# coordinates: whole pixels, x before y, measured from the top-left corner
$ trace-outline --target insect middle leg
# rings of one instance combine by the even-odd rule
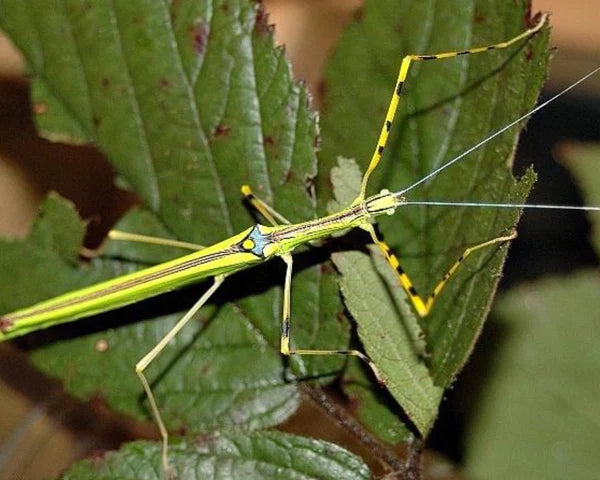
[[[256,211],[260,213],[273,226],[279,225],[278,221],[283,224],[292,224],[289,220],[274,209],[269,205],[254,194],[249,185],[243,185],[241,188],[241,192],[244,197],[244,199],[248,201]]]
[[[338,355],[359,357],[362,360],[369,366],[380,383],[385,383],[376,366],[363,352],[354,349],[338,350],[316,349],[303,349],[293,348],[290,346],[291,332],[291,285],[293,264],[293,260],[291,254],[286,254],[281,256],[286,264],[286,271],[284,287],[283,310],[281,330],[280,349],[281,353],[286,356],[295,355]]]
[[[168,344],[197,312],[209,299],[223,282],[226,276],[220,275],[214,278],[214,283],[191,308],[157,344],[154,348],[143,357],[135,366],[135,370],[142,384],[149,402],[151,410],[160,432],[162,439],[162,461],[164,470],[167,478],[171,478],[168,456],[168,432],[163,421],[150,385],[144,373],[145,370],[150,364],[164,349]]]

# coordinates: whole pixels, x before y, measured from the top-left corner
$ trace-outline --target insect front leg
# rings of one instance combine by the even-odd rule
[[[186,249],[194,251],[198,251],[206,248],[203,245],[171,239],[146,235],[133,233],[117,230],[110,230],[107,236],[108,239],[112,241],[123,241],[147,244],[156,245]],[[80,254],[85,257],[90,259],[99,256],[102,252],[104,244],[95,249],[82,248]]]
[[[288,225],[292,223],[288,219],[274,209],[269,205],[254,194],[249,185],[243,185],[241,188],[241,192],[245,200],[249,202],[252,207],[264,217],[272,226],[276,226],[280,223]]]
[[[510,235],[498,237],[467,248],[454,264],[450,268],[434,288],[429,295],[423,297],[418,294],[409,276],[403,269],[398,259],[389,246],[383,241],[378,238],[374,228],[370,223],[363,227],[369,232],[374,242],[382,252],[387,261],[395,272],[397,276],[399,283],[405,291],[419,317],[426,317],[430,312],[436,299],[459,267],[470,254],[478,250],[510,241],[516,238],[517,234],[515,229]]]

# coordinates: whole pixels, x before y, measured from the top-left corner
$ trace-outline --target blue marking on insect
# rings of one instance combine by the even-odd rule
[[[246,250],[257,256],[262,257],[264,256],[264,251],[265,247],[271,243],[270,237],[261,232],[259,225],[255,225],[244,241],[242,243],[242,247]]]

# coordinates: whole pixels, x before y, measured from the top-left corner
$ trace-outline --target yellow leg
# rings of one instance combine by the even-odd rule
[[[242,195],[253,207],[257,211],[273,226],[279,225],[278,221],[284,224],[291,224],[291,222],[259,198],[254,195],[249,185],[243,185],[241,188]]]
[[[363,353],[357,350],[352,349],[346,350],[326,350],[298,349],[290,347],[291,321],[291,284],[293,260],[291,255],[287,254],[281,257],[286,264],[286,274],[284,287],[283,314],[281,332],[281,341],[280,350],[283,355],[341,355],[358,357],[369,366],[380,383],[385,383],[374,363]]]
[[[126,241],[150,244],[174,247],[197,251],[205,248],[206,247],[198,244],[170,239],[126,232],[115,230],[111,230],[108,235],[108,238],[115,241]]]
[[[360,195],[354,202],[357,203],[364,200],[369,177],[376,168],[381,159],[383,152],[385,148],[391,127],[395,117],[403,86],[412,62],[418,61],[446,59],[464,55],[484,52],[497,49],[503,49],[509,47],[517,42],[533,35],[541,29],[546,22],[547,18],[545,13],[536,25],[513,38],[509,40],[491,45],[471,48],[459,51],[450,52],[427,55],[408,55],[404,57],[401,63],[397,80],[376,147],[362,181]]]
[[[108,234],[108,239],[115,241],[125,241],[174,247],[196,251],[204,249],[206,247],[198,244],[170,239],[126,232],[117,230],[111,230]],[[90,249],[83,247],[80,252],[81,255],[87,258],[94,258],[101,254],[103,247],[102,245],[98,248],[94,249]]]
[[[167,479],[172,478],[168,457],[168,433],[161,416],[156,401],[149,383],[144,373],[149,364],[157,357],[168,344],[195,314],[209,299],[223,282],[225,277],[222,275],[215,277],[213,284],[193,306],[159,342],[156,346],[141,359],[135,366],[135,370],[143,386],[149,402],[151,410],[160,432],[162,439],[162,461],[165,474]]]
[[[496,238],[476,245],[468,248],[463,253],[442,278],[429,295],[425,297],[421,297],[417,292],[412,282],[401,266],[398,259],[387,244],[378,238],[372,225],[369,224],[364,227],[370,234],[374,242],[380,249],[388,262],[397,274],[399,283],[405,291],[419,316],[424,317],[428,315],[437,297],[465,259],[472,253],[480,249],[494,245],[510,241],[518,237],[515,230],[509,235]]]

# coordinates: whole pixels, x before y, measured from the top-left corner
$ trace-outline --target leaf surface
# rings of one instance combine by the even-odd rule
[[[600,279],[597,271],[581,271],[566,277],[546,279],[511,290],[497,304],[492,325],[495,332],[494,343],[497,347],[491,365],[487,368],[486,379],[466,433],[466,469],[473,478],[501,479],[510,478],[583,479],[595,477],[600,467],[596,446],[600,440],[600,417],[597,405],[600,389],[598,374],[600,367],[600,351],[597,346],[600,335]]]
[[[248,434],[236,433],[215,434],[181,442],[171,448],[171,462],[179,477],[191,480],[225,479],[338,480],[358,480],[371,478],[367,467],[358,457],[331,443],[275,432],[257,432]],[[78,462],[63,476],[63,480],[75,479],[79,480],[92,479],[99,480],[117,478],[124,480],[163,479],[160,463],[160,450],[157,444],[139,441],[129,444],[118,452],[110,453],[102,458]]]

